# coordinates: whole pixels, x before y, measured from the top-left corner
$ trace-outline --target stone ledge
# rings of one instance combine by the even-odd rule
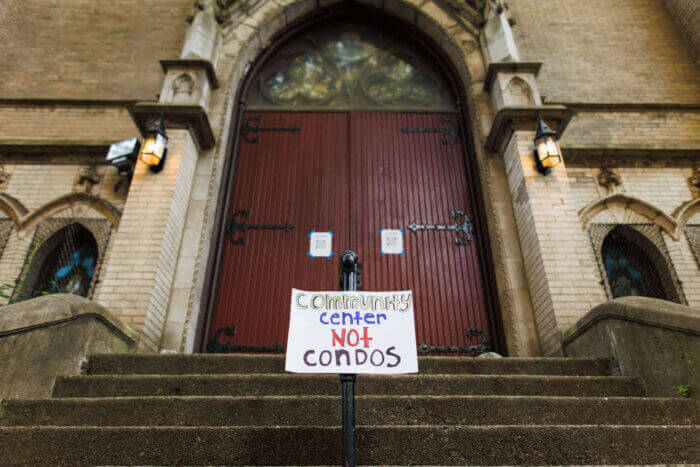
[[[95,302],[76,295],[66,294],[54,294],[3,306],[0,311],[0,338],[15,334],[25,333],[35,329],[53,326],[70,321],[88,318],[96,319],[105,324],[124,339],[133,344],[137,338],[137,334],[103,307]]]
[[[597,322],[606,319],[615,319],[662,328],[696,336],[700,336],[700,309],[696,309],[686,306],[662,300],[644,297],[623,297],[598,305],[592,309],[571,328],[564,332],[563,341],[564,346],[574,340]]]
[[[165,122],[166,129],[186,128],[190,131],[198,147],[202,150],[211,149],[215,144],[215,138],[205,109],[201,105],[175,104],[166,104],[151,102],[137,102],[129,107],[129,112],[141,134],[145,136],[147,127],[163,115]]]
[[[543,106],[506,106],[499,110],[495,117],[485,144],[486,150],[494,152],[499,152],[509,140],[514,131],[531,131],[535,133],[538,117],[542,117],[546,122],[558,135],[560,140],[574,113],[565,106],[557,105],[545,105]]]
[[[0,140],[0,154],[5,162],[28,162],[23,159],[27,157],[34,158],[40,158],[44,162],[46,157],[69,156],[76,158],[85,157],[90,158],[91,163],[102,165],[109,165],[105,157],[112,142],[102,141],[53,141],[31,140]],[[95,157],[99,154],[101,157]]]
[[[484,89],[486,92],[490,92],[492,84],[499,72],[508,72],[513,73],[517,72],[532,73],[535,77],[539,74],[542,64],[541,62],[497,62],[489,64],[484,83]]]

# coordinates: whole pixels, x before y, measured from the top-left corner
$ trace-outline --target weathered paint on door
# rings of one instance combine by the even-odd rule
[[[476,244],[456,245],[453,231],[408,231],[407,224],[455,224],[449,213],[454,210],[466,212],[473,221],[467,183],[472,175],[466,173],[460,144],[444,144],[442,133],[403,132],[400,128],[445,128],[445,118],[457,121],[455,114],[354,112],[350,113],[265,113],[255,112],[243,117],[262,116],[262,127],[300,127],[300,132],[279,131],[259,132],[257,143],[241,141],[229,218],[237,210],[250,209],[250,217],[245,221],[255,224],[294,224],[294,230],[251,230],[246,232],[247,244],[233,244],[226,238],[217,290],[217,303],[209,338],[222,326],[235,326],[237,331],[232,343],[246,345],[286,344],[291,287],[309,290],[336,290],[338,285],[338,253],[347,248],[356,249],[364,266],[363,283],[365,290],[413,290],[415,295],[417,342],[432,345],[468,345],[465,328],[474,327],[490,333]],[[313,258],[308,257],[308,233],[312,231],[333,231],[333,258]],[[381,255],[380,250],[380,232],[381,228],[404,229],[404,255]]]

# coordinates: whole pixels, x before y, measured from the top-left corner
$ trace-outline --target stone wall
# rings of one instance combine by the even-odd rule
[[[538,80],[540,92],[548,102],[624,102],[631,103],[672,102],[697,103],[697,97],[700,93],[700,79],[689,47],[661,1],[655,0],[548,0],[545,8],[541,2],[528,0],[508,0],[508,4],[516,23],[512,28],[522,61],[544,62]]]
[[[678,25],[685,39],[692,51],[696,62],[700,60],[700,4],[694,0],[664,0],[664,2],[674,20]]]
[[[6,12],[0,20],[3,41],[0,50],[0,98],[47,98],[118,99],[141,100],[155,99],[160,89],[162,75],[158,59],[178,58],[184,39],[187,15],[191,13],[193,3],[189,0],[122,0],[118,1],[64,0],[59,2],[24,0],[10,0]]]
[[[80,373],[87,356],[98,353],[127,353],[133,349],[137,335],[97,303],[75,295],[55,294],[0,307],[0,355],[3,363],[0,367],[0,398],[25,398],[50,397],[56,376],[76,375]]]

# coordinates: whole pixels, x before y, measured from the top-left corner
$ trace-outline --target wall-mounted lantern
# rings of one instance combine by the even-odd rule
[[[534,141],[535,147],[534,156],[537,168],[539,172],[545,175],[549,173],[552,168],[560,164],[562,160],[561,148],[556,133],[545,123],[541,117],[538,117],[538,126]]]
[[[133,169],[138,157],[141,148],[141,144],[137,138],[120,141],[111,145],[105,159],[111,164],[117,168],[120,178],[114,188],[115,193],[120,187],[125,181],[128,185],[133,173]]]
[[[164,124],[163,117],[148,128],[147,135],[140,154],[141,161],[148,165],[153,173],[158,173],[162,169],[166,158],[167,150],[166,145],[168,139]]]

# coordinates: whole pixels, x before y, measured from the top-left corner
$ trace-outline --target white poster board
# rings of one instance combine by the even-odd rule
[[[412,291],[390,292],[342,292],[338,291],[314,292],[292,289],[290,322],[285,367],[286,371],[298,373],[383,374],[417,373],[418,369]]]

